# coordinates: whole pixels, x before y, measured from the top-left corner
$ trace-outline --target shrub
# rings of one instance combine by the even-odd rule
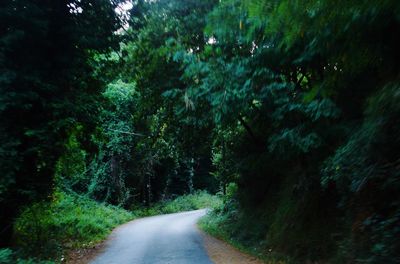
[[[35,259],[29,258],[31,259],[22,259],[17,257],[17,254],[10,249],[6,248],[2,249],[0,249],[0,264],[54,264],[54,262],[48,261],[42,261]]]
[[[12,252],[13,254],[12,250],[11,250],[7,248],[3,248],[5,249],[0,249],[0,264],[2,264],[11,263],[12,257]]]
[[[98,203],[85,197],[59,192],[55,192],[50,202],[39,202],[25,209],[15,223],[15,238],[17,246],[21,248],[24,255],[32,255],[43,258],[53,257],[60,254],[65,248],[71,248],[85,246],[95,243],[105,238],[114,227],[127,221],[133,218],[133,214],[117,207]]]
[[[186,211],[201,209],[206,208],[210,208],[210,209],[218,207],[222,201],[218,197],[210,194],[205,191],[198,191],[192,194],[180,196],[175,199],[171,201],[167,201],[164,205],[162,209],[163,213],[170,213]]]

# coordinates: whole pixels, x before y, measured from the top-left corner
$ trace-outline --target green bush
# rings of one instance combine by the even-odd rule
[[[31,259],[22,259],[17,257],[17,254],[10,249],[6,248],[2,248],[4,249],[0,249],[0,264],[54,264],[54,262],[50,261],[42,261],[35,259],[29,258]]]
[[[17,246],[21,248],[23,255],[34,256],[45,258],[54,257],[61,254],[62,251],[67,248],[84,247],[100,241],[105,238],[114,227],[127,221],[133,219],[133,214],[117,207],[98,203],[92,200],[76,195],[68,194],[61,192],[56,192],[52,197],[51,202],[43,202],[37,203],[25,209],[15,223],[15,239]]]
[[[11,263],[12,257],[12,252],[13,254],[12,250],[11,250],[7,248],[3,248],[5,249],[0,249],[0,264]]]
[[[186,211],[201,209],[206,208],[213,208],[217,207],[221,204],[221,200],[216,196],[210,194],[205,191],[197,191],[196,193],[180,196],[175,199],[171,201],[166,202],[162,209],[164,213],[170,213]]]

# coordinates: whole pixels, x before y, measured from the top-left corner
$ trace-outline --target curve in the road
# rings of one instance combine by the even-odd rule
[[[206,213],[206,209],[193,211],[145,218],[133,221],[119,227],[112,233],[106,243],[105,250],[90,263],[94,264],[212,264],[204,248],[202,237],[196,226],[197,220]]]

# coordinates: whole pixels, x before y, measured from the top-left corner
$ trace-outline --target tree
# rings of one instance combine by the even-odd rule
[[[32,1],[28,0],[18,1],[1,1],[1,44],[0,51],[1,85],[1,106],[0,110],[1,136],[1,164],[2,172],[0,200],[1,204],[1,232],[2,242],[7,242],[11,232],[11,224],[19,209],[32,201],[45,198],[52,189],[55,165],[63,150],[63,146],[69,130],[81,122],[88,128],[96,113],[95,98],[99,96],[100,83],[91,76],[93,70],[88,63],[91,51],[108,49],[113,41],[113,33],[120,27],[114,8],[118,5],[119,1]]]

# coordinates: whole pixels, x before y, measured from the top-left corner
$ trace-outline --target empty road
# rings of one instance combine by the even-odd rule
[[[104,251],[97,256],[91,263],[94,264],[194,264],[212,264],[204,248],[202,237],[196,227],[196,223],[201,216],[205,215],[206,210],[195,211],[164,215],[144,218],[132,221],[115,229],[108,239]]]

